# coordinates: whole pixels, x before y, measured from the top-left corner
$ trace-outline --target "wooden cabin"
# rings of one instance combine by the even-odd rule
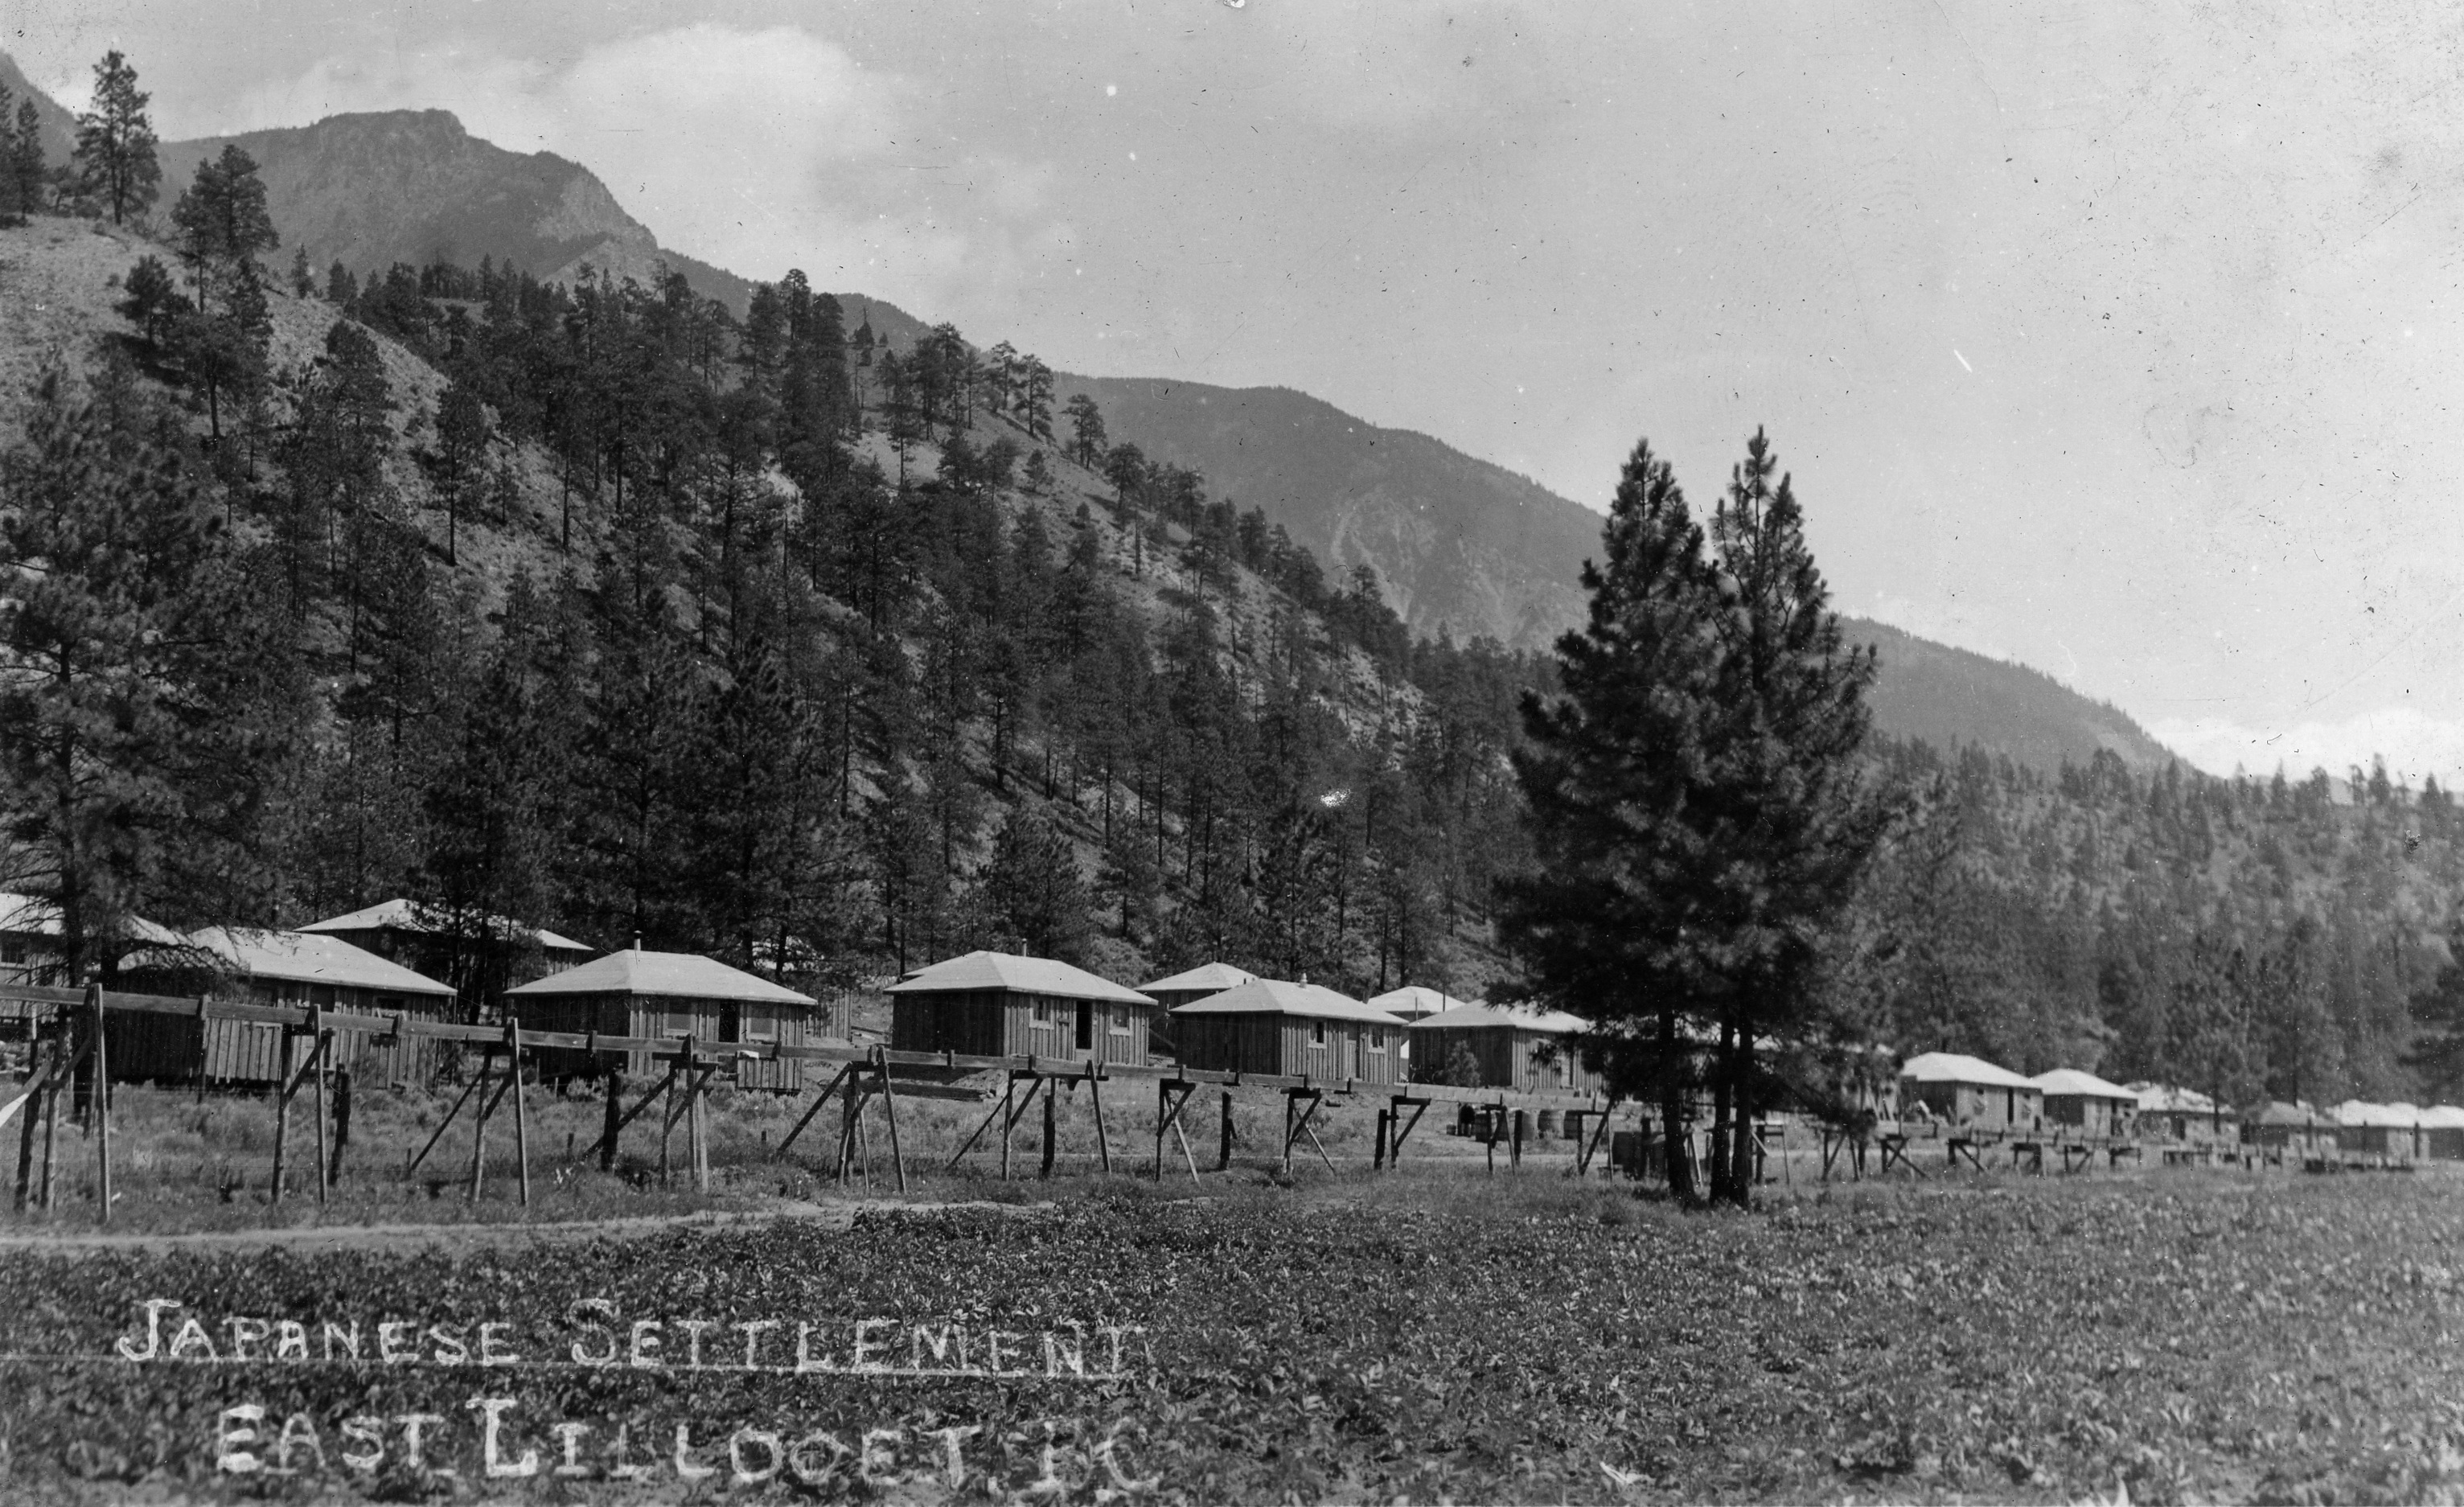
[[[1522,1092],[1589,1094],[1601,1088],[1599,1075],[1583,1063],[1577,1042],[1589,1023],[1568,1013],[1517,1010],[1477,1002],[1458,1005],[1415,1020],[1407,1027],[1419,1081],[1434,1081],[1460,1043],[1478,1066],[1475,1081],[1461,1086],[1499,1088]]]
[[[510,989],[504,995],[504,1009],[525,1028],[632,1037],[693,1037],[696,1050],[733,1058],[732,1081],[738,1088],[795,1092],[804,1085],[804,1060],[760,1057],[760,1048],[803,1045],[821,1037],[845,1036],[844,1024],[817,1018],[815,998],[702,955],[644,950],[636,946]],[[561,1047],[538,1053],[542,1079],[592,1078],[602,1072],[608,1055]],[[648,1049],[627,1052],[623,1069],[629,1082],[644,1084],[669,1070]]]
[[[2464,1160],[2464,1108],[2452,1105],[2435,1105],[2422,1110],[2420,1120],[2424,1159],[2439,1161]]]
[[[180,948],[158,948],[126,974],[141,993],[204,994],[237,1002],[293,1007],[318,1006],[341,1012],[420,1020],[451,1019],[456,1011],[453,992],[445,984],[331,936],[292,931],[210,928],[189,935]],[[275,1024],[113,1012],[105,1019],[112,1077],[125,1081],[193,1081],[201,1067],[209,1084],[275,1085],[304,1061],[312,1045],[304,1034],[288,1036]],[[440,1065],[440,1042],[385,1032],[338,1030],[329,1066],[348,1070],[361,1084],[425,1086]]]
[[[1180,972],[1136,986],[1136,992],[1149,996],[1161,1008],[1168,1011],[1256,980],[1257,974],[1221,963],[1208,963]]]
[[[1226,964],[1211,962],[1175,974],[1138,985],[1136,992],[1151,997],[1160,1008],[1152,1023],[1152,1051],[1158,1053],[1173,1051],[1171,1010],[1254,980],[1257,975]]]
[[[2142,1081],[2125,1085],[2140,1098],[2135,1131],[2141,1141],[2194,1149],[2216,1150],[2236,1147],[2240,1142],[2239,1115],[2225,1109],[2207,1095],[2185,1088]]]
[[[70,979],[61,948],[62,919],[55,902],[39,897],[0,890],[0,983],[72,988],[80,981]],[[55,1007],[31,1001],[0,999],[0,1039],[26,1039],[36,1022]],[[185,940],[178,933],[142,918],[132,917],[128,936],[121,944],[122,950],[182,946]]]
[[[2421,1110],[2409,1103],[2386,1104],[2348,1100],[2336,1107],[2339,1153],[2347,1161],[2389,1166],[2408,1165],[2423,1159],[2425,1135],[2420,1124]]]
[[[1936,1052],[1911,1058],[1902,1064],[1900,1100],[1903,1118],[1913,1118],[1913,1105],[1924,1104],[1926,1115],[1949,1127],[2002,1132],[2033,1132],[2042,1127],[2043,1091],[2035,1081],[1971,1056]]]
[[[1152,1059],[1151,1035],[1159,1009],[1153,998],[1057,960],[977,950],[916,971],[887,988],[892,1001],[891,1047],[902,1051],[948,1052],[972,1056],[1032,1056],[1043,1059],[1146,1064]]]
[[[2269,1102],[2241,1122],[2242,1144],[2269,1154],[2270,1160],[2307,1160],[2333,1156],[2339,1148],[2338,1125],[2333,1117],[2305,1103]]]
[[[2045,1124],[2079,1136],[2099,1139],[2120,1139],[2129,1136],[2138,1106],[2138,1096],[2130,1090],[2078,1069],[2054,1069],[2033,1079],[2041,1090]]]
[[[501,916],[461,914],[440,906],[399,898],[297,928],[303,933],[329,935],[457,987],[473,1019],[507,988],[555,973],[587,961],[595,950],[570,938]]]
[[[1397,1017],[1330,989],[1307,983],[1259,979],[1175,1010],[1172,1027],[1180,1045],[1180,1062],[1188,1068],[1388,1084],[1405,1082],[1405,1024]]]

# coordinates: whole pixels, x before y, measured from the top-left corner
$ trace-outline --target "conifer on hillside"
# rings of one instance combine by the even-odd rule
[[[137,88],[138,72],[116,48],[96,64],[92,106],[79,116],[74,164],[81,191],[107,206],[115,226],[133,213],[142,215],[157,195],[161,174],[156,153],[157,141],[147,111],[150,96]]]

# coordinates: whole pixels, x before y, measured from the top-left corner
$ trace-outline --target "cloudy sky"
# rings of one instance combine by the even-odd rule
[[[2415,4],[1756,3],[1344,5],[1331,0],[1006,0],[986,6],[606,0],[13,0],[5,46],[72,104],[105,46],[131,54],[167,136],[305,122],[332,111],[440,104],[498,143],[583,161],[668,244],[759,278],[792,266],[1082,371],[1300,386],[1377,422],[1422,429],[1600,507],[1625,449],[1647,434],[1706,499],[1756,424],[1769,426],[1810,507],[1815,542],[1841,606],[2040,668],[2124,709],[2209,768],[2337,769],[2383,752],[2397,770],[2464,778],[2464,383],[2463,11]]]

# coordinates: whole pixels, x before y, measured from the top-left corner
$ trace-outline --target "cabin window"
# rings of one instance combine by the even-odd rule
[[[671,1008],[665,1012],[664,1035],[671,1037],[684,1037],[693,1035],[696,1029],[696,1014],[691,1006]]]
[[[1326,1043],[1326,1027],[1323,1020],[1312,1021],[1311,1028],[1311,1045],[1323,1047]]]
[[[380,995],[375,998],[373,1008],[378,1014],[388,1015],[405,1013],[405,1000],[400,996],[391,996]]]
[[[775,1041],[781,1038],[781,1016],[776,1011],[747,1008],[742,1015],[742,1029],[745,1039],[759,1041]]]
[[[1112,1009],[1110,1029],[1111,1035],[1126,1036],[1132,1033],[1131,1008],[1125,1004],[1117,1004]]]
[[[1386,1049],[1385,1032],[1380,1028],[1372,1028],[1370,1032],[1370,1046],[1372,1051],[1383,1053]]]
[[[12,939],[0,943],[0,961],[11,964],[22,964],[27,960],[28,952],[27,945],[21,940]]]

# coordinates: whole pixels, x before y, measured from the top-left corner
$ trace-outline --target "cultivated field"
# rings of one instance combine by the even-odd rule
[[[237,1496],[581,1499],[759,1495],[1128,1500],[2443,1500],[2464,1496],[2464,1387],[2453,1343],[2464,1323],[2464,1180],[2439,1173],[2331,1177],[2194,1170],[1779,1190],[1752,1214],[1686,1215],[1607,1181],[1570,1182],[1549,1162],[1488,1178],[1457,1143],[1397,1175],[1304,1168],[1289,1186],[1252,1164],[1192,1188],[1077,1176],[1008,1186],[1012,1207],[930,1205],[1001,1192],[984,1177],[926,1177],[910,1206],[871,1200],[839,1220],[797,1216],[543,1239],[519,1230],[444,1247],[413,1234],[336,1249],[266,1249],[146,1237],[125,1245],[11,1249],[0,1276],[0,1381],[10,1496]],[[134,1172],[121,1223],[168,1225],[174,1189],[237,1123],[186,1146],[156,1131],[157,1185]],[[537,1196],[539,1220],[686,1208],[591,1172],[595,1188]],[[451,1213],[455,1192],[377,1184],[336,1218]],[[742,1161],[724,1196],[746,1211],[817,1189]],[[236,1216],[262,1191],[193,1204],[192,1225]],[[914,1120],[957,1126],[969,1107],[941,1101]],[[55,1234],[94,1226],[63,1201]]]

